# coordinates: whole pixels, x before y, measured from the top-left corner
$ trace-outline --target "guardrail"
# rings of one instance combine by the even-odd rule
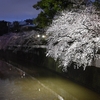
[[[18,48],[47,48],[47,46],[45,45],[34,45],[30,46],[24,45],[9,45],[8,48],[9,49],[13,48],[11,49]]]

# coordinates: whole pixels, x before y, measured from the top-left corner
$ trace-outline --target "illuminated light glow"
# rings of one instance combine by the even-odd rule
[[[39,38],[40,36],[38,33],[37,37]]]
[[[100,16],[97,15],[94,7],[87,7],[83,9],[85,10],[77,9],[76,11],[75,9],[70,11],[62,11],[61,14],[56,17],[57,18],[53,20],[51,25],[48,28],[46,32],[46,33],[48,36],[47,40],[48,40],[47,52],[47,56],[49,56],[55,59],[55,60],[59,59],[60,60],[59,65],[63,67],[63,71],[66,71],[68,66],[70,66],[74,61],[76,67],[74,68],[78,68],[82,66],[85,71],[86,66],[90,66],[91,65],[93,60],[95,56],[95,55],[100,47]]]
[[[46,36],[44,35],[42,35],[42,38],[46,38]]]

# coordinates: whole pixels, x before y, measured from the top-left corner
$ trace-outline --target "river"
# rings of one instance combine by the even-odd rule
[[[75,83],[74,83],[66,78],[64,78],[46,69],[41,68],[37,69],[38,68],[31,69],[27,69],[23,66],[21,66],[22,70],[3,61],[0,61],[0,100],[100,100],[100,94],[97,94],[97,93],[86,88],[82,86]]]

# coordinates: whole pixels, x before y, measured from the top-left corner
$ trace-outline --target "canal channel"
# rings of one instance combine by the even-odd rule
[[[97,93],[80,85],[75,83],[64,77],[60,76],[57,74],[49,70],[42,68],[32,68],[31,70],[30,65],[28,69],[21,65],[17,66],[17,67],[10,64],[6,62],[0,60],[0,100],[100,100],[100,94]]]

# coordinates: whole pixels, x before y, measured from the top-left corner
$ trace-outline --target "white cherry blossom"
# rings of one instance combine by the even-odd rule
[[[47,56],[49,56],[55,59],[56,60],[60,60],[59,65],[62,66],[64,71],[68,69],[66,68],[72,64],[72,62],[76,63],[77,67],[78,68],[82,66],[85,70],[86,66],[90,66],[92,62],[92,61],[95,57],[96,52],[97,54],[98,49],[100,46],[100,17],[96,12],[94,7],[87,7],[83,9],[75,9],[70,11],[66,10],[61,12],[61,14],[55,17],[51,24],[46,31],[46,33],[48,36],[48,43],[47,52]]]

